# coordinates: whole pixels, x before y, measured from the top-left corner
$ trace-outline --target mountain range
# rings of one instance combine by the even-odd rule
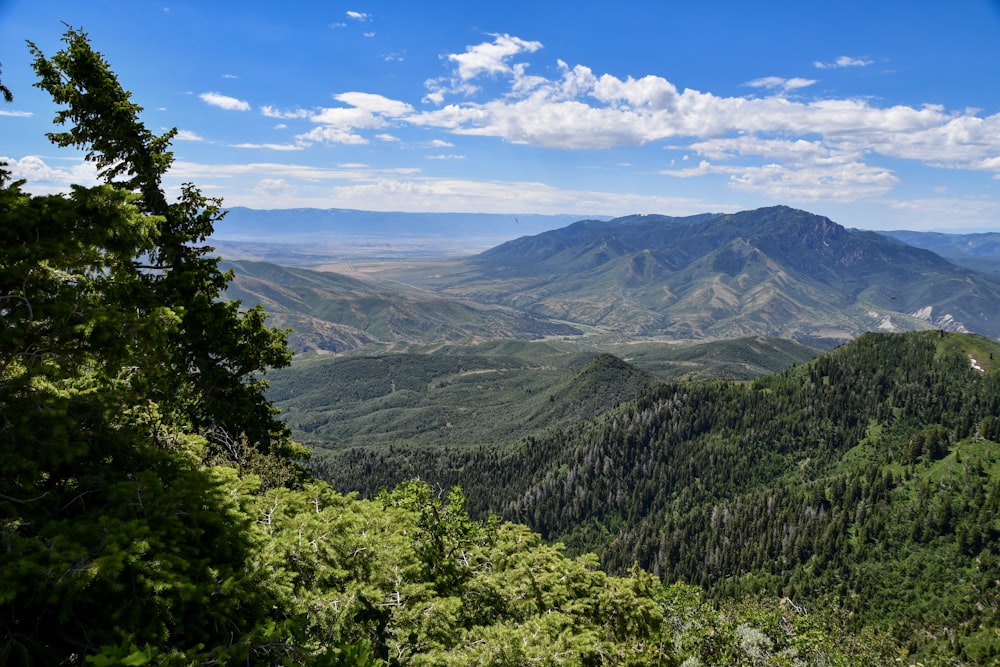
[[[531,314],[632,337],[662,337],[672,339],[715,339],[759,335],[787,338],[821,347],[833,347],[868,331],[902,331],[935,328],[1000,337],[1000,282],[986,274],[953,263],[932,252],[906,244],[879,233],[847,229],[825,217],[786,207],[774,207],[732,214],[707,214],[681,218],[655,215],[631,216],[609,220],[583,220],[559,229],[513,240],[446,266],[386,265],[370,275],[396,280],[447,295],[516,308]]]
[[[935,232],[919,232],[899,230],[883,233],[913,246],[933,251],[956,264],[987,273],[995,277],[1000,276],[1000,232],[992,232],[961,234],[950,234]]]

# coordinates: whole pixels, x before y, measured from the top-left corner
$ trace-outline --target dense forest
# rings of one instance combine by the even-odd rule
[[[997,583],[1000,527],[1000,344],[982,337],[941,332],[869,334],[817,359],[750,382],[712,381],[664,383],[594,420],[566,427],[546,437],[531,437],[508,448],[348,447],[313,461],[315,469],[339,487],[374,493],[380,484],[390,488],[398,475],[416,476],[440,484],[462,484],[474,516],[498,515],[527,524],[548,539],[565,543],[573,553],[596,552],[607,570],[623,574],[636,564],[666,581],[696,584],[717,601],[763,594],[811,604],[835,604],[847,609],[856,628],[871,624],[893,634],[910,649],[986,662],[1000,653],[1000,588]]]

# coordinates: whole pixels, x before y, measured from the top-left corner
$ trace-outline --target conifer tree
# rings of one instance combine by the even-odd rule
[[[64,48],[50,58],[30,42],[38,84],[61,107],[54,121],[66,130],[48,135],[56,145],[82,148],[105,182],[97,187],[74,186],[68,195],[31,196],[0,169],[0,523],[0,664],[78,664],[86,659],[177,662],[263,660],[256,652],[267,643],[268,592],[246,575],[245,563],[252,548],[248,523],[207,462],[222,462],[262,478],[264,488],[295,480],[300,471],[292,459],[298,451],[263,394],[263,371],[289,361],[283,332],[268,328],[262,309],[244,310],[220,297],[229,279],[204,243],[221,214],[219,202],[205,197],[192,185],[184,185],[178,201],[169,201],[160,183],[173,159],[168,146],[174,130],[156,137],[140,122],[140,109],[81,30],[68,29]]]

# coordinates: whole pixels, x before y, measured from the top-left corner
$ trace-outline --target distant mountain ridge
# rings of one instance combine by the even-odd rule
[[[334,273],[287,267],[261,262],[240,261],[225,264],[234,270],[235,276],[227,290],[227,297],[240,300],[246,306],[263,305],[275,326],[291,328],[290,343],[296,351],[318,350],[339,352],[373,344],[387,344],[421,342],[430,343],[471,339],[536,339],[552,335],[560,336],[580,334],[580,330],[569,325],[546,321],[516,310],[496,305],[481,305],[452,297],[442,296],[397,284],[374,283]]]
[[[901,331],[935,328],[1000,337],[1000,283],[984,274],[958,266],[929,251],[916,248],[874,232],[847,229],[825,217],[782,206],[730,214],[708,214],[681,218],[653,215],[577,222],[564,228],[505,242],[445,272],[428,275],[405,274],[408,281],[482,302],[503,304],[538,315],[643,336],[657,335],[678,339],[729,338],[752,335],[777,336],[830,347],[869,331]]]
[[[984,272],[995,277],[1000,276],[1000,232],[991,232],[960,234],[948,234],[936,232],[921,232],[897,230],[881,233],[913,246],[930,250],[961,266]]]

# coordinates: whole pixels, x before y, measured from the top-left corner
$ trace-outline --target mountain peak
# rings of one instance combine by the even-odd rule
[[[1000,334],[1000,288],[985,275],[957,266],[932,253],[897,242],[875,232],[848,229],[827,217],[782,205],[747,211],[676,218],[652,215],[634,215],[603,222],[582,223],[505,243],[472,259],[473,271],[463,275],[477,284],[462,285],[462,292],[527,309],[533,313],[595,326],[617,328],[634,335],[726,338],[735,336],[762,335],[790,338],[821,346],[841,343],[890,321],[902,331],[943,326],[951,330],[966,330],[993,336]],[[937,316],[933,323],[912,315],[930,307]]]

